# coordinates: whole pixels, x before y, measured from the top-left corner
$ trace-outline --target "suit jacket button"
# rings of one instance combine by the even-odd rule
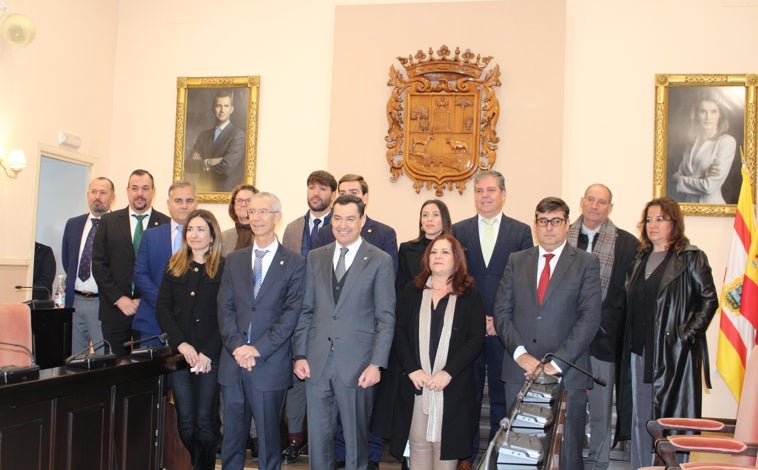
[[[532,339],[533,343],[537,343],[537,340],[534,338]]]
[[[332,319],[337,320],[337,316],[336,315],[332,317],[334,318]]]
[[[327,340],[331,342],[332,341],[331,337],[326,338],[329,339]]]

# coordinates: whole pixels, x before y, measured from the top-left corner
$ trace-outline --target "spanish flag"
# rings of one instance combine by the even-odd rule
[[[737,207],[729,257],[724,279],[720,302],[721,311],[717,358],[717,369],[738,402],[741,393],[747,359],[755,344],[756,337],[755,333],[758,326],[758,232],[755,227],[754,219],[753,191],[747,170],[742,167],[742,182]]]

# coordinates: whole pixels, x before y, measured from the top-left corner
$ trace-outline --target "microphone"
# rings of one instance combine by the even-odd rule
[[[169,337],[168,333],[164,332],[163,333],[144,338],[139,338],[141,339],[127,341],[123,343],[123,347],[128,348],[132,347],[135,345],[150,341],[157,339],[164,345],[166,345]]]
[[[135,357],[146,357],[152,359],[158,357],[162,357],[170,354],[171,350],[168,346],[168,341],[169,337],[168,333],[164,332],[159,335],[154,335],[149,337],[128,341],[122,344],[126,348],[131,348],[130,356]],[[137,348],[133,348],[134,345],[149,341],[155,340],[155,339],[159,340],[163,346],[158,347],[153,345]]]
[[[43,291],[47,294],[47,298],[44,300],[34,299],[28,300],[24,302],[33,308],[53,308],[55,303],[51,300],[52,294],[47,286],[29,286],[15,285],[14,288],[16,290],[32,290],[32,296],[34,291]]]
[[[0,345],[4,345],[14,347],[21,349],[29,355],[31,359],[31,365],[27,366],[17,366],[13,365],[3,366],[0,367],[0,384],[9,384],[39,378],[39,367],[36,363],[36,359],[32,351],[24,345],[15,343],[0,341]]]
[[[573,363],[562,358],[553,353],[548,353],[540,360],[541,368],[540,377],[545,377],[544,366],[550,358],[556,359],[566,364],[571,368],[575,369],[588,377],[592,378],[595,383],[602,386],[606,386],[607,384],[606,380],[599,376],[594,376],[589,372]]]
[[[110,352],[106,354],[95,354],[94,352],[104,345],[108,345],[108,350],[112,352],[112,346],[106,339],[100,339],[91,346],[93,353],[88,353],[90,346],[69,357],[64,361],[66,366],[70,367],[90,369],[97,368],[103,368],[115,364],[116,360],[116,355]],[[82,356],[85,352],[86,354]]]

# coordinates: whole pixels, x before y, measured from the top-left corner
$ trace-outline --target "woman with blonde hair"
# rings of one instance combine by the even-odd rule
[[[188,367],[171,373],[170,378],[177,414],[177,424],[180,438],[190,454],[194,470],[211,470],[215,468],[217,436],[218,385],[217,381],[218,365],[222,344],[218,326],[216,301],[224,266],[219,240],[220,228],[213,214],[207,210],[199,209],[190,213],[184,227],[181,247],[170,259],[160,287],[156,307],[156,316],[162,330],[169,334],[169,344],[184,357]]]

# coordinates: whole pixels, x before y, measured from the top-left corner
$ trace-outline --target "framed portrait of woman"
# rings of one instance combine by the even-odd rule
[[[227,203],[234,186],[241,183],[253,184],[255,179],[259,84],[260,76],[244,76],[240,77],[178,77],[177,82],[177,107],[174,170],[173,180],[188,180],[196,185],[198,201]]]
[[[742,179],[740,168],[742,164],[746,166],[754,189],[756,177],[756,90],[758,75],[688,75],[656,74],[654,165],[654,197],[668,196],[679,202],[685,215],[730,216],[735,214]]]

